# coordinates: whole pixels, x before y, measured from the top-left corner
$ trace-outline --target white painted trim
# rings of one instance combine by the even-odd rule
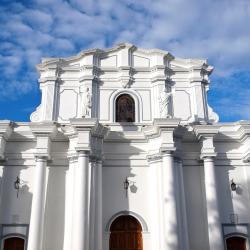
[[[121,211],[115,214],[111,217],[106,225],[105,230],[106,232],[110,232],[110,229],[111,225],[115,219],[121,216],[128,215],[129,215],[137,219],[141,225],[142,227],[142,233],[148,233],[149,231],[148,232],[148,227],[146,222],[143,218],[143,217],[136,213],[131,211],[125,210],[123,211]]]
[[[115,122],[116,106],[116,101],[119,96],[123,94],[127,94],[131,96],[133,99],[135,103],[135,122],[141,122],[142,120],[142,107],[143,105],[141,97],[135,90],[129,89],[121,89],[114,92],[110,95],[109,103],[110,107],[109,111],[110,113],[110,120],[113,122]]]

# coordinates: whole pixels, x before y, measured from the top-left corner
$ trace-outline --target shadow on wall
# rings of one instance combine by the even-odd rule
[[[243,215],[248,215],[250,207],[249,206],[249,194],[248,196],[249,189],[248,184],[244,181],[246,180],[245,176],[246,174],[244,170],[244,166],[239,166],[233,165],[232,161],[224,154],[225,159],[223,164],[218,165],[219,161],[215,162],[217,166],[216,170],[217,182],[219,197],[219,202],[221,210],[223,213],[223,223],[235,223],[231,220],[232,214],[239,214],[239,221],[234,221],[237,223],[244,223],[243,218],[240,218],[240,214]],[[226,145],[230,150],[238,150],[239,152],[240,143],[236,144],[236,143],[229,143]],[[232,178],[236,184],[236,190],[234,191],[231,190],[231,184]],[[215,146],[217,151],[216,143]]]
[[[30,184],[26,179],[22,171],[29,168],[25,166],[5,166],[3,169],[3,174],[1,180],[1,197],[0,212],[1,224],[25,224],[29,225],[30,221],[31,208],[32,204],[32,194],[29,190]],[[65,192],[65,175],[66,169],[63,167],[47,167],[48,177],[46,199],[44,230],[44,249],[63,249],[64,229],[64,212],[65,206],[64,202]],[[18,175],[20,178],[20,189],[17,196],[17,191],[14,187],[14,183]],[[29,176],[35,176],[35,167],[32,167],[33,171],[27,175]],[[14,230],[12,234],[15,235],[15,227],[10,227]],[[28,231],[25,237],[28,238]],[[0,235],[1,239],[2,239],[4,235]]]
[[[184,177],[185,197],[187,206],[187,218],[189,231],[190,249],[199,249],[203,246],[208,245],[208,232],[207,209],[213,210],[216,207],[213,198],[206,203],[204,172],[204,163],[200,161],[195,164],[194,165],[184,161],[183,164],[184,165],[183,172]],[[235,197],[242,197],[246,190],[242,187],[235,192],[231,191],[230,184],[237,166],[233,166],[231,160],[227,158],[226,154],[223,154],[223,161],[219,160],[221,154],[234,149],[238,149],[239,145],[227,142],[225,146],[215,141],[215,151],[220,153],[215,160],[216,182],[219,209],[221,221],[221,224],[228,223],[233,224],[233,215],[238,213],[234,206],[235,204]],[[241,211],[245,211],[247,214],[247,200],[242,206]],[[196,235],[200,235],[198,239]],[[221,230],[223,230],[222,225],[221,226]]]
[[[130,215],[138,219],[135,215],[139,212],[135,211],[135,204],[133,203],[138,196],[142,192],[144,187],[139,185],[138,180],[138,174],[133,170],[131,157],[139,154],[142,152],[139,148],[132,146],[129,140],[124,140],[123,133],[116,133],[122,141],[123,139],[123,144],[122,148],[126,148],[126,151],[122,151],[120,147],[118,150],[116,143],[112,143],[108,142],[108,150],[106,150],[105,154],[107,157],[104,162],[103,167],[103,197],[106,197],[103,200],[103,223],[104,221],[103,230],[104,230],[103,249],[107,250],[109,249],[110,227],[113,221],[120,216],[125,215]],[[118,146],[121,146],[120,142]],[[138,221],[141,221],[140,217]]]
[[[233,165],[231,160],[227,156],[224,152],[219,152],[222,150],[228,151],[235,150],[239,150],[239,144],[233,143],[227,143],[225,146],[227,147],[226,150],[220,148],[221,146],[215,142],[216,153],[217,152],[223,153],[223,162],[218,159],[219,158],[215,159],[216,173],[216,183],[218,199],[221,222],[223,224],[229,224],[234,225],[240,223],[245,223],[244,219],[244,215],[248,214],[249,208],[249,201],[245,200],[249,197],[246,193],[248,189],[238,185],[235,192],[231,190],[231,180],[240,177],[238,171],[242,171],[243,176],[245,175],[244,170],[242,166],[237,166]],[[208,207],[213,208],[216,206],[212,200],[208,202]],[[224,234],[224,230],[224,226],[222,225],[222,230]],[[223,234],[225,240],[226,235]],[[238,232],[232,232],[236,234]],[[246,198],[243,197],[246,196]]]
[[[63,249],[64,240],[65,212],[65,190],[66,172],[69,167],[59,166],[49,166],[49,163],[47,169],[48,173],[47,188],[46,198],[44,230],[44,249]]]
[[[9,235],[14,236],[16,235],[17,237],[21,235],[27,239],[28,235],[27,225],[29,225],[32,200],[32,194],[33,193],[29,192],[30,185],[26,176],[26,170],[29,171],[27,166],[25,166],[19,161],[19,166],[8,165],[7,166],[8,162],[2,162],[3,171],[2,173],[0,191],[0,224],[4,224],[9,228],[8,233]],[[15,189],[14,183],[17,179],[17,175],[20,179],[20,190]],[[4,232],[2,232],[1,239],[1,245],[3,248],[3,242]],[[27,246],[27,241],[25,243]],[[28,172],[27,176],[29,176]]]

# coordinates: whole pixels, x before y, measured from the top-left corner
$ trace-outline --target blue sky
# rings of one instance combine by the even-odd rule
[[[16,121],[28,121],[30,114],[40,102],[40,94],[37,81],[38,76],[35,69],[35,65],[40,62],[41,57],[63,57],[73,55],[83,49],[97,47],[109,47],[120,42],[129,42],[141,47],[150,48],[156,47],[170,51],[174,55],[180,57],[190,57],[207,58],[209,63],[215,68],[211,78],[211,84],[208,96],[210,105],[220,115],[220,121],[250,120],[250,0],[244,0],[139,0],[64,0],[45,0],[9,1],[0,0],[0,75],[0,119],[8,119]]]

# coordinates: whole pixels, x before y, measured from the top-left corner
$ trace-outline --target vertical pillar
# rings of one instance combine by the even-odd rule
[[[98,161],[97,163],[96,170],[96,204],[95,208],[96,212],[96,222],[95,233],[96,237],[95,244],[96,242],[95,249],[96,250],[102,250],[103,248],[103,232],[102,213],[102,161]]]
[[[78,151],[78,163],[75,170],[74,183],[74,200],[73,202],[74,206],[73,219],[72,236],[72,240],[71,249],[78,250],[89,250],[89,189],[90,183],[89,176],[90,178],[89,169],[89,151]]]
[[[31,215],[29,232],[28,249],[29,250],[38,250],[42,249],[43,230],[44,218],[45,207],[44,200],[45,202],[46,180],[46,168],[47,158],[43,157],[37,157],[36,160],[35,174],[34,187],[32,202]]]
[[[73,198],[74,192],[73,194],[74,180],[74,172],[77,162],[77,157],[75,156],[71,156],[69,160],[69,168],[67,172],[66,173],[65,194],[65,214],[64,233],[64,245],[63,249],[65,250],[69,250],[71,247],[71,239],[72,225],[73,207],[74,209]]]
[[[214,162],[214,158],[212,157],[204,157],[204,168],[205,184],[206,204],[207,210],[208,232],[210,250],[219,250],[224,249],[223,238],[220,218],[218,201],[217,192],[215,168]]]
[[[179,250],[178,235],[178,226],[177,209],[175,189],[175,180],[173,156],[171,151],[167,151],[163,153],[162,179],[163,177],[163,195],[162,199],[163,205],[163,210],[164,232],[164,250]]]
[[[180,208],[180,219],[181,231],[180,229],[181,235],[181,241],[182,249],[185,250],[189,250],[189,238],[188,234],[187,217],[186,209],[185,192],[184,186],[183,171],[183,163],[181,159],[177,159],[177,165],[178,183],[178,187],[177,189],[179,194]]]
[[[95,245],[96,237],[95,233],[96,225],[96,203],[96,190],[97,186],[96,179],[96,165],[97,165],[96,161],[92,161],[90,164],[91,168],[91,175],[90,196],[90,238],[90,246],[89,244],[90,249],[95,249]]]

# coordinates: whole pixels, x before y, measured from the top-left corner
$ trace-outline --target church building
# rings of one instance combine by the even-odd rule
[[[15,122],[7,120],[0,120],[0,250],[246,250],[250,249],[250,122],[244,121],[229,123],[220,123],[218,116],[208,104],[209,77],[213,70],[206,60],[178,58],[166,51],[158,49],[143,49],[127,43],[123,43],[108,49],[90,49],[68,58],[44,58],[37,67],[41,97],[41,103],[31,115],[30,122]]]

